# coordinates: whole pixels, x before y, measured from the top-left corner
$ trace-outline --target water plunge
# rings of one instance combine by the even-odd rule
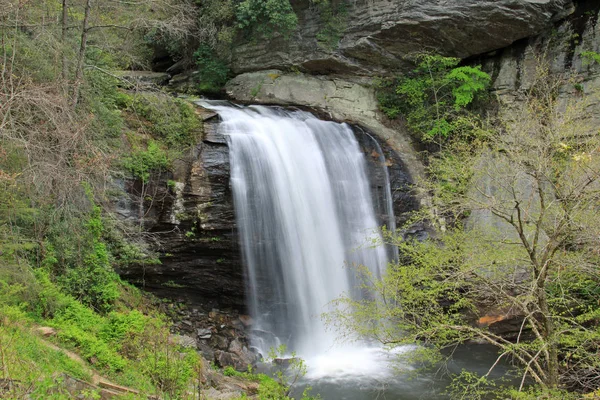
[[[365,265],[376,275],[382,275],[387,263],[386,251],[382,246],[371,247],[370,240],[379,239],[364,157],[349,125],[319,120],[309,113],[257,106],[239,107],[212,103],[207,106],[218,112],[223,120],[219,127],[221,133],[227,136],[230,148],[231,178],[237,221],[247,276],[247,291],[250,310],[255,323],[256,344],[264,352],[281,341],[308,361],[334,351],[335,333],[327,330],[321,318],[322,313],[328,311],[329,303],[344,293],[357,297],[361,294],[356,287],[354,265]]]

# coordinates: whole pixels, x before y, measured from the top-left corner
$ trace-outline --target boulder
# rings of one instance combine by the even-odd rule
[[[176,344],[186,348],[196,348],[197,344],[195,339],[189,336],[185,335],[181,335],[171,334],[169,337],[169,341],[174,344]]]

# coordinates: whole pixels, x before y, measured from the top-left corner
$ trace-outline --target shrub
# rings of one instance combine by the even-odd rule
[[[129,109],[140,117],[145,120],[138,127],[148,131],[155,139],[160,141],[172,148],[180,148],[189,146],[195,144],[202,131],[202,126],[200,120],[196,115],[192,106],[186,101],[161,94],[142,94],[134,96],[132,100],[124,99],[130,103]],[[135,126],[135,119],[128,121]]]
[[[159,147],[157,142],[150,140],[147,145],[146,151],[138,149],[124,159],[124,168],[134,175],[137,178],[141,179],[143,183],[148,183],[151,171],[162,171],[167,169],[170,164],[166,152]]]
[[[421,54],[416,57],[417,68],[407,75],[401,76],[393,80],[380,80],[376,82],[377,90],[377,97],[382,111],[390,118],[395,118],[402,113],[406,118],[408,125],[423,141],[441,143],[454,135],[465,137],[476,135],[480,132],[478,120],[474,114],[467,112],[466,108],[478,98],[482,97],[491,83],[491,77],[486,73],[482,71],[480,66],[458,66],[460,59],[429,54]]]
[[[198,82],[198,89],[202,92],[218,92],[225,84],[228,78],[229,70],[226,64],[218,57],[213,49],[207,45],[203,43],[194,54],[194,56],[198,70],[198,74],[197,78]]]
[[[187,389],[191,381],[195,376],[201,365],[201,360],[193,349],[184,349],[170,342],[170,334],[167,323],[159,317],[149,320],[143,332],[137,339],[140,351],[139,367],[142,372],[149,377],[159,390],[171,398],[180,398],[182,393]]]
[[[289,38],[296,29],[298,23],[298,19],[291,6],[289,0],[244,0],[236,7],[236,17],[239,28],[249,31],[251,35],[257,36],[261,38],[270,38],[277,32],[285,38]]]

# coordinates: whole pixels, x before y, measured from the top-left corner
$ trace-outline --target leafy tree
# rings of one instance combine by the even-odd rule
[[[238,24],[238,28],[250,30],[250,32],[259,36],[259,37],[271,38],[276,32],[285,38],[289,38],[292,33],[296,30],[298,19],[291,6],[289,0],[245,0],[237,5],[236,12],[236,16]]]
[[[481,66],[459,66],[460,59],[425,53],[414,56],[418,66],[410,74],[402,76],[392,81],[378,81],[378,98],[381,110],[390,118],[395,118],[401,114],[405,116],[409,127],[422,140],[441,144],[453,135],[466,132],[471,133],[476,130],[470,128],[478,125],[473,115],[468,113],[467,107],[471,105],[476,99],[484,95],[491,82],[490,76],[481,70]]]
[[[600,306],[597,301],[600,291],[600,217],[597,210],[600,199],[600,138],[587,110],[593,96],[580,96],[567,100],[559,95],[563,89],[572,87],[570,78],[551,76],[545,64],[541,61],[531,88],[522,93],[518,103],[505,105],[497,131],[477,153],[479,161],[466,170],[467,189],[456,193],[444,206],[461,216],[471,212],[471,218],[459,223],[434,239],[422,243],[393,238],[400,252],[399,263],[391,266],[386,276],[380,281],[360,269],[365,283],[361,289],[373,293],[370,301],[357,302],[345,297],[337,301],[338,311],[328,316],[330,323],[347,333],[377,340],[391,347],[402,344],[419,343],[425,345],[415,354],[431,364],[440,359],[440,350],[475,338],[497,346],[500,358],[516,361],[521,373],[521,381],[512,390],[511,396],[527,398],[527,382],[534,381],[537,391],[549,396],[566,389],[588,393],[599,389],[600,360],[596,357],[600,344]],[[511,318],[521,321],[519,330],[509,337],[498,334],[490,323]],[[487,382],[488,374],[477,379],[462,375],[462,388],[475,396]],[[452,391],[471,398],[460,389],[458,380]]]

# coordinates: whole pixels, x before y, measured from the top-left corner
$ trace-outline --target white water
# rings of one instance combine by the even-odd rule
[[[330,302],[344,293],[359,297],[352,265],[364,265],[380,276],[388,263],[383,246],[369,247],[370,239],[379,238],[364,158],[349,125],[318,120],[309,113],[256,106],[242,107],[213,103],[204,105],[218,112],[222,119],[219,129],[228,139],[230,150],[231,179],[238,227],[247,274],[247,289],[249,304],[256,330],[256,345],[264,351],[281,341],[307,361],[313,376],[349,374],[369,374],[382,369],[380,351],[362,346],[337,346],[335,333],[327,330],[320,315],[328,311]]]

